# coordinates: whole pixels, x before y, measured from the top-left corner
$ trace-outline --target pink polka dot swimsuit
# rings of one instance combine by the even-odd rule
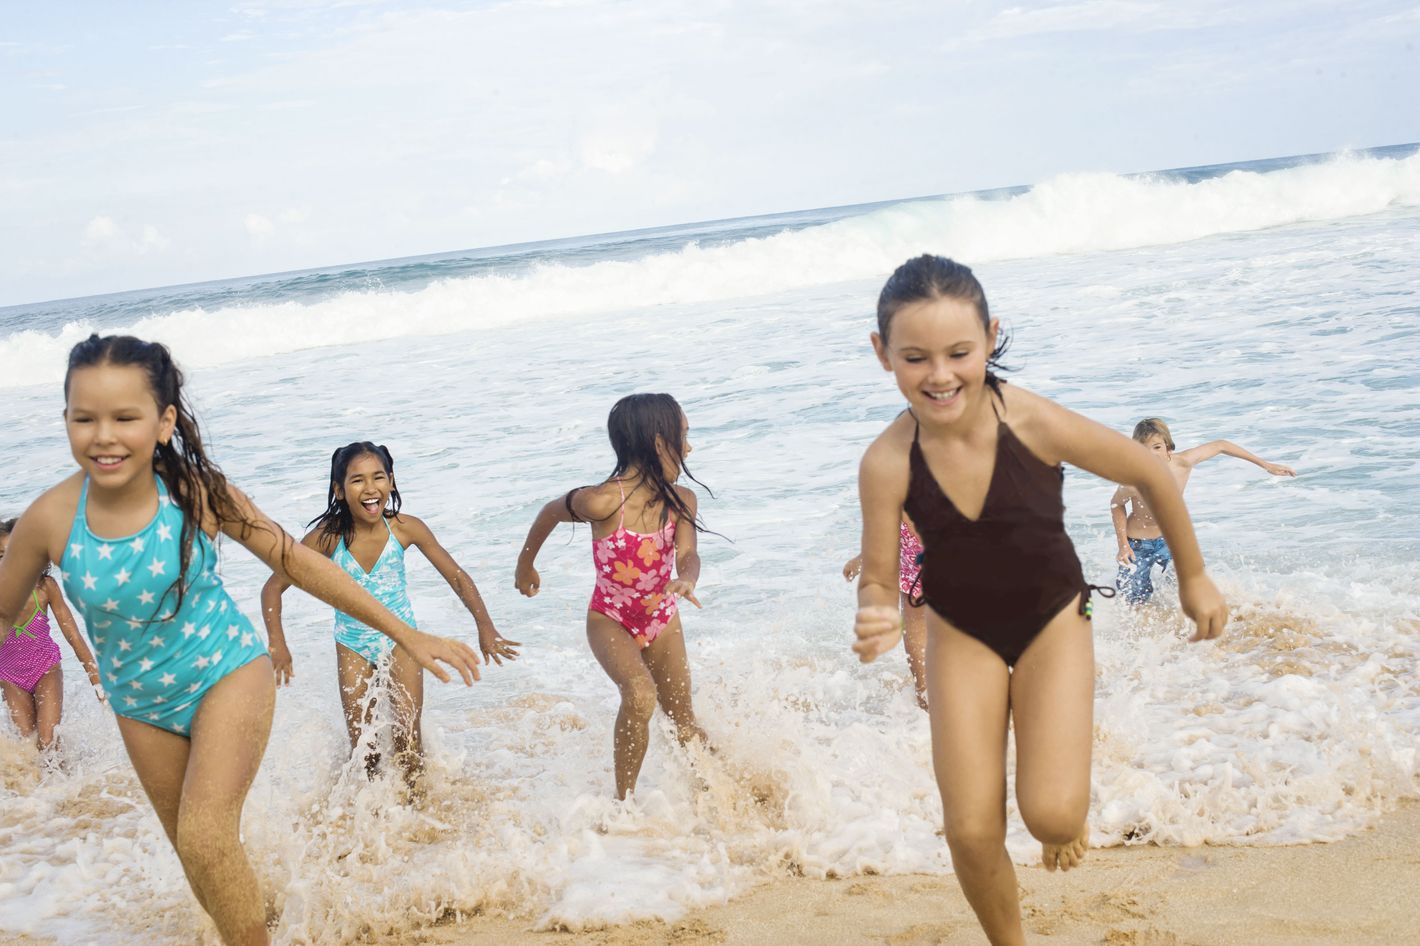
[[[25,623],[15,625],[0,642],[0,679],[13,684],[32,693],[41,678],[60,662],[62,654],[50,635],[50,624],[36,592],[32,596],[34,612]]]
[[[664,594],[671,579],[674,560],[675,516],[670,514],[666,523],[658,532],[647,534],[634,532],[625,528],[625,492],[618,478],[617,484],[622,496],[622,505],[617,530],[601,539],[593,541],[593,555],[597,576],[589,610],[605,615],[620,624],[643,648],[650,645],[678,612],[675,597]]]

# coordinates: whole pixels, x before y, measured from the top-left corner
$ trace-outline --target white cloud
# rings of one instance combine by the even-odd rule
[[[93,218],[86,226],[84,232],[84,241],[90,243],[99,243],[111,241],[120,235],[120,230],[114,219],[106,215],[101,215]]]
[[[91,219],[83,230],[83,242],[86,247],[107,253],[126,256],[142,256],[160,253],[169,248],[171,241],[154,225],[146,224],[132,232],[108,215],[98,215]]]
[[[252,238],[260,240],[270,236],[275,230],[275,226],[269,218],[261,214],[249,213],[244,220],[244,225],[247,232]]]

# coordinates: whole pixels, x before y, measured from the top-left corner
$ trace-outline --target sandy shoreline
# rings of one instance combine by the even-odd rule
[[[1048,874],[1041,869],[1017,868],[1031,942],[1059,946],[1386,946],[1420,943],[1420,915],[1411,905],[1420,886],[1420,804],[1408,802],[1365,833],[1335,843],[1280,847],[1127,847],[1092,851],[1085,866],[1068,874]],[[400,938],[398,942],[455,946],[741,946],[794,943],[840,946],[868,943],[890,946],[962,946],[986,942],[952,876],[909,875],[831,880],[787,880],[764,885],[726,905],[697,911],[675,924],[645,923],[580,933],[533,933],[523,924],[493,919],[477,919]]]
[[[1375,946],[1420,943],[1420,914],[1410,906],[1420,885],[1420,803],[1411,801],[1383,817],[1376,828],[1337,843],[1281,847],[1135,847],[1094,850],[1084,868],[1054,876],[1036,868],[1017,868],[1031,942],[1057,946]],[[866,943],[888,946],[963,946],[985,942],[952,876],[907,875],[857,877],[838,880],[789,879],[764,885],[724,905],[696,911],[676,923],[646,922],[576,933],[531,931],[529,921],[484,917],[367,941],[391,946],[739,946],[797,943],[843,946]],[[0,946],[50,946],[55,941],[0,933]]]

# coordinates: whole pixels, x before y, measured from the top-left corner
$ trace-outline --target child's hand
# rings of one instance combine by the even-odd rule
[[[417,631],[401,645],[421,667],[429,671],[442,682],[450,682],[450,675],[438,662],[447,663],[457,671],[467,686],[480,679],[478,655],[467,645],[460,641]]]
[[[1197,629],[1190,642],[1217,638],[1221,635],[1228,620],[1229,614],[1226,601],[1206,573],[1201,573],[1198,577],[1186,580],[1180,577],[1179,596],[1182,609],[1186,615],[1195,622]]]
[[[665,593],[670,596],[687,599],[698,608],[703,607],[694,594],[695,582],[677,578],[668,583]]]
[[[540,576],[537,570],[530,564],[524,564],[520,562],[517,567],[515,574],[515,586],[520,593],[527,597],[534,597],[540,589]]]
[[[1120,545],[1117,557],[1117,562],[1121,565],[1134,565],[1136,560],[1133,550],[1128,544]]]
[[[521,646],[520,642],[513,641],[502,637],[491,624],[479,629],[479,637],[480,649],[486,662],[493,662],[501,667],[503,658],[513,662],[519,655],[516,648]]]
[[[1295,477],[1296,473],[1292,468],[1279,464],[1265,462],[1261,464],[1268,473],[1277,476]]]
[[[862,564],[862,556],[861,554],[851,559],[844,565],[843,572],[844,579],[851,582],[858,577],[861,572]]]
[[[896,647],[902,632],[901,619],[897,607],[879,606],[860,607],[857,612],[854,629],[857,640],[851,647],[859,656],[860,662],[867,663]]]
[[[284,640],[273,640],[269,642],[270,657],[277,686],[288,685],[294,676],[292,657]]]

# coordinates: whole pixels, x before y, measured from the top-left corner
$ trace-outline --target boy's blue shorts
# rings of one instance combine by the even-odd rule
[[[1136,558],[1132,565],[1120,564],[1116,581],[1116,586],[1123,596],[1125,603],[1132,605],[1142,604],[1150,599],[1154,591],[1152,569],[1156,564],[1165,570],[1173,558],[1164,538],[1153,539],[1129,539],[1128,543]]]

